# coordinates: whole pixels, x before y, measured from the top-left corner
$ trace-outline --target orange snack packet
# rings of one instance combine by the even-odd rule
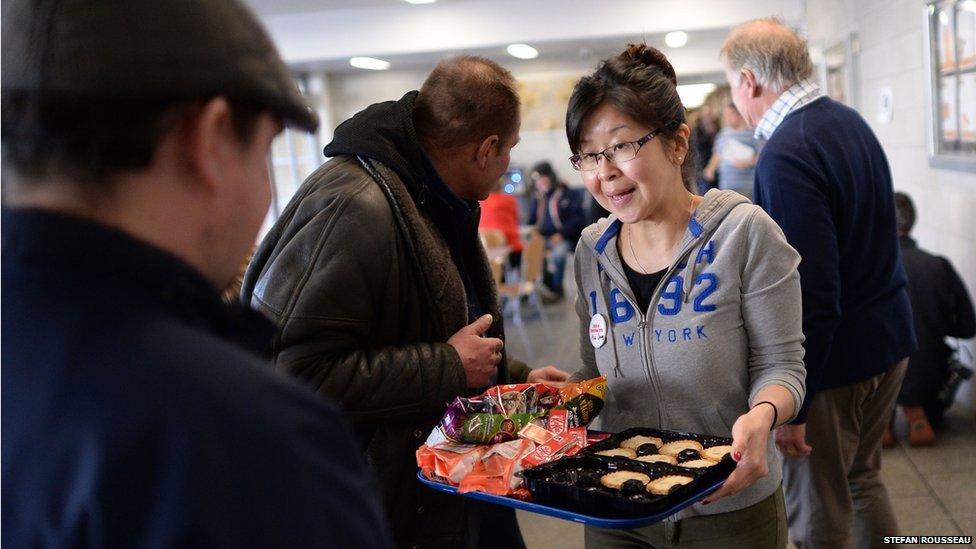
[[[429,479],[443,479],[454,485],[458,485],[464,477],[471,472],[479,458],[484,454],[488,447],[477,445],[468,445],[452,443],[443,443],[432,447],[423,444],[416,452],[417,463],[425,477]]]
[[[473,470],[462,479],[459,486],[459,493],[478,491],[499,495],[506,495],[517,489],[521,483],[521,479],[515,476],[516,472],[522,470],[522,457],[535,449],[535,443],[527,439],[516,439],[508,442],[495,444],[488,449],[475,464]]]

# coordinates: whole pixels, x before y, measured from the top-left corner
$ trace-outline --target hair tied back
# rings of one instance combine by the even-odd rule
[[[672,65],[661,51],[651,46],[644,44],[634,44],[632,43],[627,45],[626,50],[618,57],[626,63],[650,68],[655,67],[660,69],[666,78],[676,86],[677,82],[676,74]]]

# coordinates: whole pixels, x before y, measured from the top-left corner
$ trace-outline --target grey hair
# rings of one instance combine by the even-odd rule
[[[777,91],[783,91],[793,85],[813,75],[813,66],[805,39],[801,38],[796,30],[788,27],[778,18],[770,17],[750,21],[738,26],[732,31],[721,49],[720,56],[726,66],[737,77],[743,68],[749,69],[755,76],[758,83],[764,87]]]

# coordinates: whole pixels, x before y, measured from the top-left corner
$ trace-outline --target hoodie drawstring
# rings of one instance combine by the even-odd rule
[[[605,291],[605,283],[609,278],[605,271],[601,271],[599,267],[599,261],[596,261],[597,280],[599,285],[597,292],[599,295],[600,302],[603,306],[606,313],[607,328],[606,333],[607,340],[612,346],[613,357],[615,357],[613,370],[615,378],[624,376],[620,366],[620,361],[616,360],[617,354],[616,338],[612,334],[612,325],[610,304],[608,300],[608,292]]]
[[[687,260],[688,266],[685,273],[683,287],[683,302],[687,304],[689,299],[695,278],[698,259],[701,256],[702,250],[708,241],[708,237],[701,238],[701,244],[691,250],[695,253],[690,254]]]

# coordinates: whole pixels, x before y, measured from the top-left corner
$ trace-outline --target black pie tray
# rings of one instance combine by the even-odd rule
[[[496,504],[603,528],[630,529],[656,523],[692,505],[719,488],[735,468],[735,462],[728,456],[714,466],[703,469],[689,468],[663,463],[647,463],[620,457],[593,456],[592,452],[618,447],[620,441],[638,434],[658,437],[665,441],[688,439],[696,440],[707,446],[732,444],[729,438],[706,436],[689,433],[634,427],[587,447],[578,456],[561,459],[519,472],[532,496],[532,501],[477,492],[458,494],[457,487],[426,478],[418,469],[417,475],[420,482],[436,490]],[[678,488],[666,496],[648,495],[626,495],[598,484],[601,474],[622,470],[630,470],[647,474],[652,480],[668,474],[677,474],[694,477],[694,481]]]

